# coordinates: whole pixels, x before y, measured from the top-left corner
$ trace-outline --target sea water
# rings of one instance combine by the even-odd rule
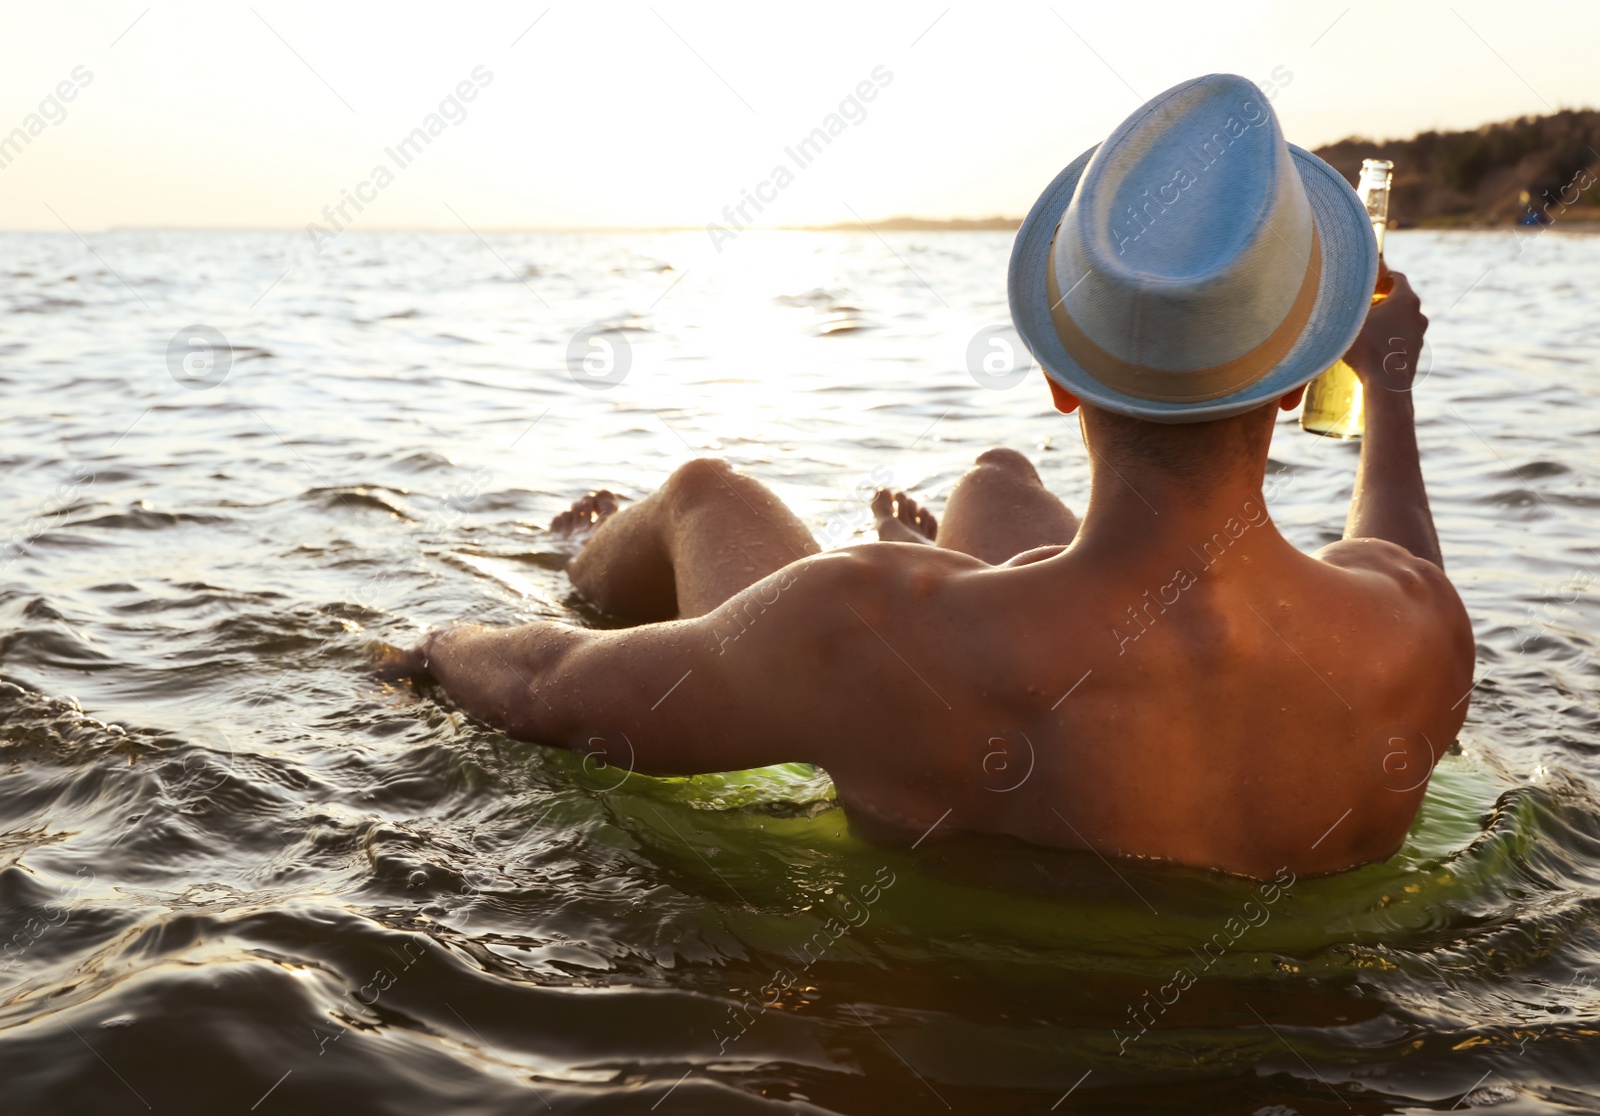
[[[1552,231],[1519,249],[1505,234],[1394,233],[1387,256],[1411,278],[1433,323],[1416,395],[1425,469],[1447,564],[1475,622],[1479,677],[1459,744],[1441,763],[1412,836],[1392,860],[1333,878],[1252,882],[973,839],[889,852],[851,836],[825,773],[804,766],[664,781],[485,731],[430,695],[382,686],[367,670],[371,649],[453,621],[607,623],[574,600],[541,525],[596,485],[639,497],[690,456],[721,455],[766,482],[837,545],[870,537],[862,492],[889,483],[933,504],[984,448],[1014,446],[1074,508],[1087,497],[1085,449],[1005,330],[1006,234],[747,233],[712,253],[701,234],[347,234],[317,255],[297,233],[128,231],[86,235],[6,234],[0,265],[0,529],[0,1093],[13,1111],[468,1112],[1419,1111],[1502,1103],[1521,1113],[1600,1108],[1600,731],[1594,650],[1600,240]],[[1359,445],[1304,437],[1286,414],[1273,443],[1269,509],[1288,538],[1309,550],[1340,538]]]

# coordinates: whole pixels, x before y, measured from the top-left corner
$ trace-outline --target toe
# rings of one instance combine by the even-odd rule
[[[908,526],[915,527],[920,509],[916,501],[903,492],[897,492],[895,496],[897,517]]]
[[[550,522],[549,533],[571,537],[585,534],[618,510],[618,498],[613,492],[603,489],[582,496],[573,502],[570,508],[556,515]]]
[[[921,513],[918,526],[929,539],[934,539],[937,535],[937,521],[933,513],[924,509]]]
[[[881,488],[876,491],[870,503],[871,510],[878,519],[892,518],[894,514],[894,496],[887,488]]]

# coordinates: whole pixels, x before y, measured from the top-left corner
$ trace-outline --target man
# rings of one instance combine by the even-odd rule
[[[1379,263],[1367,216],[1347,184],[1317,158],[1286,144],[1270,109],[1246,80],[1214,74],[1163,93],[1060,174],[1019,231],[1010,277],[1013,315],[1062,412],[1079,412],[1093,484],[1082,522],[1044,488],[1024,457],[992,449],[956,485],[938,523],[901,493],[877,493],[880,542],[821,554],[807,528],[762,484],[712,459],[688,462],[646,499],[620,510],[608,492],[585,497],[552,528],[587,540],[568,570],[574,587],[602,610],[643,626],[596,632],[553,623],[434,632],[411,655],[468,713],[517,737],[580,750],[649,774],[688,774],[811,760],[829,771],[852,824],[911,842],[965,830],[1266,877],[1284,866],[1301,875],[1342,869],[1392,854],[1416,815],[1431,768],[1462,725],[1475,655],[1470,623],[1443,569],[1420,470],[1409,387],[1427,321],[1402,274],[1386,301],[1366,312]],[[1298,405],[1305,382],[1344,353],[1366,386],[1366,430],[1345,539],[1307,557],[1285,542],[1267,516],[1261,487],[1276,411]]]

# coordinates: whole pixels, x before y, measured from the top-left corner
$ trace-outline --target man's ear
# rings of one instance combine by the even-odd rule
[[[1070,414],[1077,410],[1080,404],[1078,397],[1068,391],[1046,373],[1046,378],[1054,404],[1057,410],[1063,414]]]
[[[1280,397],[1279,406],[1282,411],[1292,411],[1301,404],[1305,390],[1305,384]]]

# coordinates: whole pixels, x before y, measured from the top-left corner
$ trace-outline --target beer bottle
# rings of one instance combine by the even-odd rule
[[[1363,388],[1353,369],[1341,359],[1307,384],[1300,422],[1303,429],[1316,434],[1341,438],[1359,438],[1364,430]],[[1393,163],[1386,160],[1366,159],[1363,163],[1357,193],[1365,205],[1374,230],[1381,259],[1387,222]],[[1378,288],[1371,297],[1375,306],[1387,296],[1391,283],[1380,279]]]

